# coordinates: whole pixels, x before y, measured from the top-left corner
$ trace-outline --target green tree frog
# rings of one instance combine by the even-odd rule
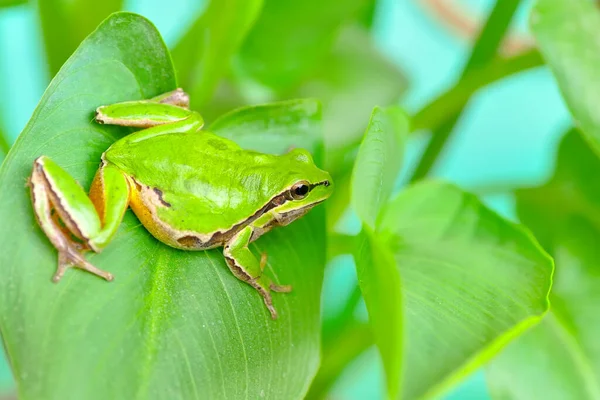
[[[35,160],[29,182],[34,210],[38,223],[58,252],[58,267],[52,281],[58,282],[69,267],[77,267],[110,281],[114,275],[97,268],[82,256],[85,251],[100,252],[108,245],[118,229],[126,209],[130,207],[146,229],[158,240],[177,249],[188,250],[203,250],[221,247],[227,264],[234,276],[258,290],[274,320],[278,316],[272,302],[271,292],[289,292],[292,286],[275,284],[263,271],[267,261],[265,253],[259,260],[248,248],[248,244],[275,227],[289,224],[329,197],[333,188],[331,177],[328,173],[316,167],[309,153],[302,149],[294,149],[283,155],[273,155],[244,150],[232,141],[202,129],[204,119],[196,112],[189,110],[189,97],[181,88],[148,100],[124,102],[97,108],[95,118],[98,123],[143,128],[115,142],[103,154],[88,195],[70,175],[48,157],[42,156]]]

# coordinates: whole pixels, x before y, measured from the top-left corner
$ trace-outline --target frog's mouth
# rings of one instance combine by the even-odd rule
[[[301,208],[289,211],[283,213],[279,213],[277,220],[280,225],[287,225],[290,223],[303,216],[314,207],[324,202],[327,199],[322,199],[322,200],[309,204]]]

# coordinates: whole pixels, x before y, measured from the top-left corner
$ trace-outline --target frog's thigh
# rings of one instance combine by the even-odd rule
[[[145,128],[172,123],[183,120],[195,114],[193,111],[171,104],[145,100],[124,102],[111,105],[103,106],[97,108],[95,118],[98,123]]]
[[[65,171],[48,157],[42,156],[35,160],[31,180],[32,194],[44,194],[50,202],[69,231],[75,236],[88,244],[91,238],[95,236],[100,232],[101,224],[93,204],[79,184]],[[37,213],[36,201],[41,201],[34,195],[34,209]],[[34,191],[43,185],[43,190]],[[40,208],[39,212],[46,212]],[[41,203],[37,204],[44,207]]]
[[[261,295],[267,308],[270,312],[273,319],[277,319],[277,312],[272,304],[271,290],[283,292],[289,292],[292,288],[288,286],[281,286],[274,284],[270,278],[263,273],[260,262],[252,253],[249,249],[248,245],[252,239],[255,227],[251,226],[247,226],[235,235],[224,247],[224,255],[228,265],[233,274],[239,279],[249,284],[257,290]]]
[[[41,228],[59,253],[59,264],[53,280],[58,282],[68,267],[76,266],[109,280],[112,280],[112,275],[95,267],[86,261],[81,252],[85,246],[71,239],[70,233],[82,240],[92,250],[99,251],[95,247],[93,241],[102,231],[100,219],[92,203],[83,190],[71,176],[50,159],[43,156],[35,160],[29,183],[31,190],[34,212]],[[69,232],[64,232],[52,216],[52,210],[56,211]]]
[[[101,221],[101,228],[97,235],[90,239],[95,249],[102,249],[111,241],[118,229],[122,221],[125,212],[129,205],[130,199],[130,186],[128,180],[118,168],[112,164],[104,162],[98,170],[91,185],[89,196]]]

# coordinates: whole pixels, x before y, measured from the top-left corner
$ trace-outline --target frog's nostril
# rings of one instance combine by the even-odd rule
[[[330,185],[330,184],[329,180],[325,180],[327,181],[323,181],[325,182],[323,183],[325,187],[331,186]]]

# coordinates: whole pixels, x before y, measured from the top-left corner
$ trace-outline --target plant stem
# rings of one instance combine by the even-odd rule
[[[537,50],[530,50],[526,52],[510,58],[497,58],[484,67],[470,73],[465,78],[460,80],[455,86],[442,94],[414,115],[411,122],[413,130],[416,131],[427,129],[433,131],[439,129],[448,119],[448,115],[458,114],[462,108],[463,109],[475,92],[488,85],[508,76],[530,69],[544,65],[543,59]]]
[[[461,76],[461,80],[467,79],[470,74],[474,72],[485,68],[495,57],[515,12],[521,0],[498,0],[478,38],[472,50],[471,55],[465,67]],[[440,125],[439,129],[435,130],[431,139],[425,151],[410,180],[411,183],[424,177],[428,174],[451,135],[454,127],[460,115],[460,111],[452,114]]]

